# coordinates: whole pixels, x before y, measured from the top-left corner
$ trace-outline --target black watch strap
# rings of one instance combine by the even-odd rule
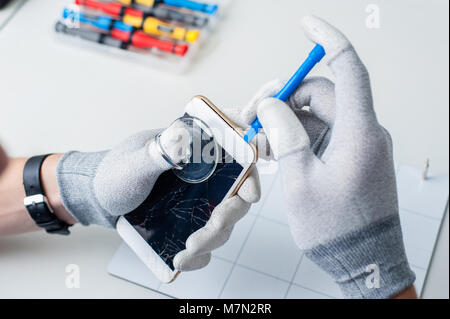
[[[59,220],[54,214],[46,199],[41,182],[41,168],[44,161],[50,154],[37,156],[29,158],[25,165],[23,173],[23,183],[25,190],[26,196],[24,200],[24,204],[28,212],[37,225],[45,229],[47,233],[54,234],[68,235],[70,233],[68,229],[71,225]]]

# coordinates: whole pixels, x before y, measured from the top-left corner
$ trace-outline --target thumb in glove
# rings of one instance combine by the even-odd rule
[[[160,174],[173,167],[162,157],[155,140],[156,135],[162,130],[149,130],[133,135],[111,150],[91,153],[84,153],[76,151],[72,151],[65,154],[58,163],[57,172],[58,184],[62,201],[66,209],[83,225],[96,224],[107,227],[114,227],[118,217],[134,210],[147,198]],[[185,140],[177,138],[179,131],[172,128],[161,133],[161,143],[170,157],[182,160],[184,156],[180,156],[180,151]]]

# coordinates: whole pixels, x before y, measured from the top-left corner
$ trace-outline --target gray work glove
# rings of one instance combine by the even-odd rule
[[[111,228],[115,227],[118,217],[134,210],[141,205],[149,195],[159,175],[172,167],[161,156],[154,139],[161,130],[149,130],[137,134],[127,139],[112,150],[92,153],[85,153],[74,151],[64,154],[57,166],[57,177],[60,194],[65,207],[74,217],[77,221],[86,226],[92,224]]]
[[[315,78],[305,81],[290,99],[290,103],[296,110],[308,105],[312,112],[331,128],[331,135],[328,145],[320,157],[312,152],[310,138],[296,115],[288,105],[274,98],[268,98],[261,101],[257,107],[257,115],[267,133],[269,142],[280,167],[288,209],[288,219],[294,240],[310,259],[331,275],[340,286],[346,298],[389,298],[395,296],[414,283],[415,277],[409,266],[405,252],[400,224],[391,136],[378,122],[374,111],[369,74],[351,44],[343,34],[320,18],[306,16],[303,20],[303,27],[308,37],[325,48],[328,64],[336,78],[336,85],[324,78]],[[249,108],[244,113],[255,115],[255,108]]]
[[[87,153],[73,151],[65,154],[58,163],[57,172],[57,177],[60,194],[63,204],[68,211],[83,225],[97,224],[106,227],[114,228],[119,217],[132,211],[142,204],[149,195],[160,174],[167,170],[172,168],[161,156],[154,139],[161,130],[150,130],[132,136],[110,151]],[[257,202],[260,197],[259,177],[255,168],[242,185],[237,195],[222,202],[214,209],[207,224],[189,237],[186,243],[186,249],[178,253],[174,259],[174,265],[177,270],[187,271],[202,268],[209,263],[211,256],[211,251],[223,245],[230,237],[234,224],[247,213],[252,203]],[[179,158],[181,146],[185,141],[179,139],[179,128],[172,126],[161,134],[161,144],[170,157],[180,163],[184,158]]]
[[[225,114],[245,132],[250,128],[250,124],[254,121],[258,105],[266,98],[272,97],[282,89],[286,81],[275,79],[263,85],[253,97],[248,104],[243,107],[239,107],[227,108],[222,110]],[[298,107],[294,99],[290,99],[287,103],[293,110],[305,129],[311,141],[311,149],[316,154],[320,154],[326,146],[329,140],[330,130],[326,123],[311,112]],[[258,157],[267,160],[274,160],[274,154],[268,142],[265,130],[260,130],[252,142],[258,147]]]

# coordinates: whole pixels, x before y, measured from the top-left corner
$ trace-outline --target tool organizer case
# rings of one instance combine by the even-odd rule
[[[217,5],[216,10],[207,13],[176,6],[169,6],[164,3],[183,4],[184,0],[158,0],[162,2],[152,7],[144,6],[156,2],[152,0],[74,0],[61,8],[60,15],[54,26],[55,36],[61,41],[80,47],[93,50],[116,56],[121,59],[131,60],[144,65],[173,72],[180,73],[189,69],[199,52],[211,38],[220,19],[224,16],[231,0],[201,0],[201,4],[210,9]]]

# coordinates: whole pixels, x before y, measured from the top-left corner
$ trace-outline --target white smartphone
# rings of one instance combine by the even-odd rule
[[[120,217],[116,226],[118,232],[122,238],[159,280],[165,283],[172,282],[180,273],[174,268],[173,261],[176,254],[185,249],[186,240],[192,233],[205,226],[214,208],[225,199],[235,195],[244,181],[248,176],[257,160],[257,151],[255,146],[244,141],[242,131],[205,97],[196,95],[189,103],[186,108],[186,114],[198,118],[209,126],[219,147],[219,155],[220,159],[214,172],[209,179],[201,183],[193,184],[186,183],[180,179],[170,170],[162,174],[158,179],[148,198],[135,210],[124,216]]]

